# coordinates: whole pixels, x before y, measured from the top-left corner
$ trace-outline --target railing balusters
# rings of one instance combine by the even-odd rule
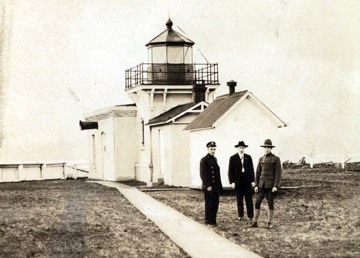
[[[218,71],[218,63],[210,64],[178,64],[178,69],[177,66],[172,64],[160,64],[146,63],[142,63],[138,65],[125,71],[125,89],[129,89],[137,85],[150,84],[181,84],[185,85],[193,83],[191,81],[200,82],[204,81],[204,82],[209,85],[219,84]]]

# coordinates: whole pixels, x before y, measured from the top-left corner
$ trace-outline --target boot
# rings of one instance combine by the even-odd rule
[[[260,212],[260,209],[255,209],[255,216],[253,221],[252,222],[249,226],[249,228],[253,228],[258,227],[257,222]]]
[[[267,228],[270,229],[272,228],[272,222],[274,214],[274,210],[269,210],[268,215],[268,221]]]

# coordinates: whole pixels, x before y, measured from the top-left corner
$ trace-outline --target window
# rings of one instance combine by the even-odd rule
[[[184,59],[183,52],[184,51],[183,47],[175,47],[169,46],[167,49],[167,62],[170,63],[176,63],[174,64],[180,63],[184,63]]]
[[[92,134],[92,165],[95,169],[96,165],[96,149],[95,140],[95,136],[96,135]]]
[[[141,143],[142,141],[142,146],[146,145],[145,144],[145,126],[144,121],[145,120],[141,119],[141,128],[142,132],[141,133],[142,137],[141,135],[142,138]]]

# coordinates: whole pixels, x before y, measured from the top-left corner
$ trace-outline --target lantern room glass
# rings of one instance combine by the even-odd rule
[[[188,64],[192,64],[193,63],[193,59],[192,48],[193,47],[187,46],[182,47],[184,48],[184,63]]]
[[[182,64],[186,63],[191,64],[193,60],[192,59],[192,47],[190,46],[167,46],[161,45],[159,46],[153,46],[148,48],[148,59],[150,63],[161,63],[178,64]]]
[[[166,47],[162,46],[154,46],[150,48],[149,49],[149,58],[150,56],[149,62],[154,63],[166,63]]]
[[[184,63],[183,48],[184,47],[172,46],[168,46],[167,49],[167,63],[174,64]]]

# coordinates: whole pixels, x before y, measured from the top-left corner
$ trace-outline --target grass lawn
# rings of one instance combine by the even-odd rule
[[[124,198],[117,190],[81,180],[58,180],[10,183],[0,183],[0,257],[189,257],[164,235],[159,229]],[[294,187],[280,190],[275,205],[274,229],[270,230],[265,229],[267,214],[267,203],[263,202],[259,223],[260,228],[248,229],[246,223],[237,221],[235,197],[232,191],[226,191],[221,195],[218,216],[219,227],[210,229],[234,242],[265,257],[360,257],[360,224],[359,219],[360,195],[360,172],[344,172],[334,169],[298,169],[283,171],[283,186]],[[204,223],[204,202],[203,193],[197,190],[188,190],[174,188],[170,191],[155,191],[146,193],[179,211],[198,222]],[[145,189],[136,182],[133,182],[134,186]]]
[[[273,223],[274,228],[270,230],[265,228],[267,220],[267,204],[265,199],[262,205],[259,220],[259,229],[247,228],[247,223],[237,221],[235,197],[232,191],[224,192],[220,198],[220,204],[217,221],[220,225],[213,229],[217,233],[242,246],[264,257],[360,257],[360,211],[360,172],[341,172],[335,169],[297,169],[295,170],[284,170],[282,185],[295,188],[281,189],[275,202],[275,215]],[[204,219],[204,200],[203,193],[197,190],[187,190],[189,191],[148,192],[148,194],[179,211],[198,222],[203,223]]]
[[[158,227],[145,217],[116,190],[93,183],[88,183],[81,180],[61,180],[59,181],[44,181],[5,183],[0,183],[0,257],[127,257],[187,257],[187,255],[163,234]]]

